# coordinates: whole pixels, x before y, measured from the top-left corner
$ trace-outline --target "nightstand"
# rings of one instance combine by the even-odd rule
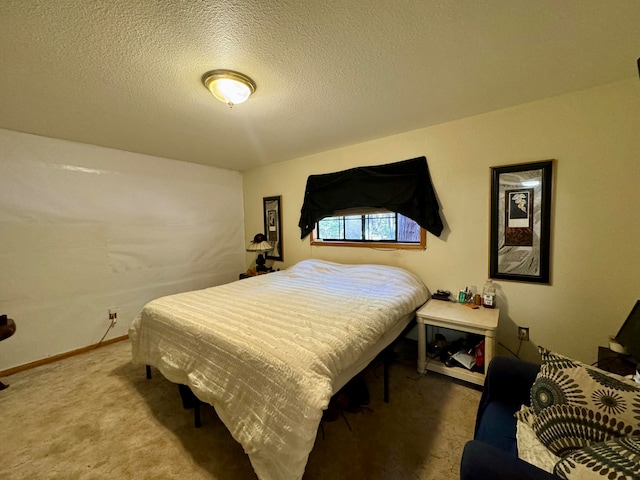
[[[470,371],[462,367],[448,367],[436,359],[430,359],[427,363],[426,354],[426,325],[446,328],[458,331],[482,335],[484,339],[484,366],[488,365],[495,354],[495,332],[498,324],[499,312],[498,308],[491,309],[482,307],[475,309],[470,308],[458,303],[431,299],[417,311],[416,316],[418,328],[418,354],[417,369],[420,374],[424,374],[426,370],[432,371],[482,386],[485,378],[484,373]]]
[[[267,274],[273,272],[273,271],[274,270],[270,269],[268,270],[263,272],[259,272],[259,273],[254,270],[249,270],[246,272],[239,274],[239,280],[250,278],[255,276]]]
[[[633,360],[629,355],[624,355],[613,351],[607,347],[599,346],[598,349],[598,358],[597,365],[600,369],[623,376],[635,374],[637,366]]]

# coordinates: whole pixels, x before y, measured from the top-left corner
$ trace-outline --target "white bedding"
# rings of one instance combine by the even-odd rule
[[[413,311],[427,300],[427,289],[417,277],[403,269],[377,265],[344,265],[316,260],[305,260],[286,270],[254,277],[207,289],[163,297],[148,303],[132,324],[129,331],[135,363],[154,365],[169,381],[188,385],[199,399],[212,405],[233,436],[244,448],[258,477],[267,480],[288,480],[301,478],[315,439],[321,417],[342,374],[353,371],[381,340],[389,341],[385,332],[398,330],[398,322],[404,322]]]

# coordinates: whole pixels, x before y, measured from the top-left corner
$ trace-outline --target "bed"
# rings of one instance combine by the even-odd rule
[[[288,269],[206,289],[162,297],[147,304],[129,329],[134,363],[154,366],[171,382],[188,386],[201,401],[211,404],[232,435],[244,448],[258,477],[267,480],[289,480],[302,478],[309,454],[313,447],[322,414],[332,396],[402,332],[428,297],[427,288],[414,274],[400,268],[378,265],[347,265],[317,260],[304,260]]]

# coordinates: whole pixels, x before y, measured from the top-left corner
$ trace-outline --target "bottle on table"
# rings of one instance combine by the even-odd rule
[[[488,279],[483,288],[483,292],[482,301],[484,307],[489,308],[494,308],[496,299],[496,292],[495,285],[491,279]]]

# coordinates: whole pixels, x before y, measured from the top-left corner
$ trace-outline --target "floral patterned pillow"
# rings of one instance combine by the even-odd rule
[[[518,419],[516,427],[516,438],[517,442],[518,458],[527,462],[549,473],[553,473],[554,467],[561,459],[552,453],[538,438],[532,427],[535,416],[529,406],[522,405],[516,416]]]
[[[604,442],[616,438],[640,435],[640,384],[633,381],[568,358],[540,347],[539,349],[542,359],[541,369],[531,389],[531,405],[534,415],[529,421],[541,442],[554,454],[563,457],[594,443]]]
[[[640,478],[640,436],[618,438],[605,442],[597,443],[574,452],[556,464],[553,473],[563,479],[572,480],[601,479],[632,480]]]

